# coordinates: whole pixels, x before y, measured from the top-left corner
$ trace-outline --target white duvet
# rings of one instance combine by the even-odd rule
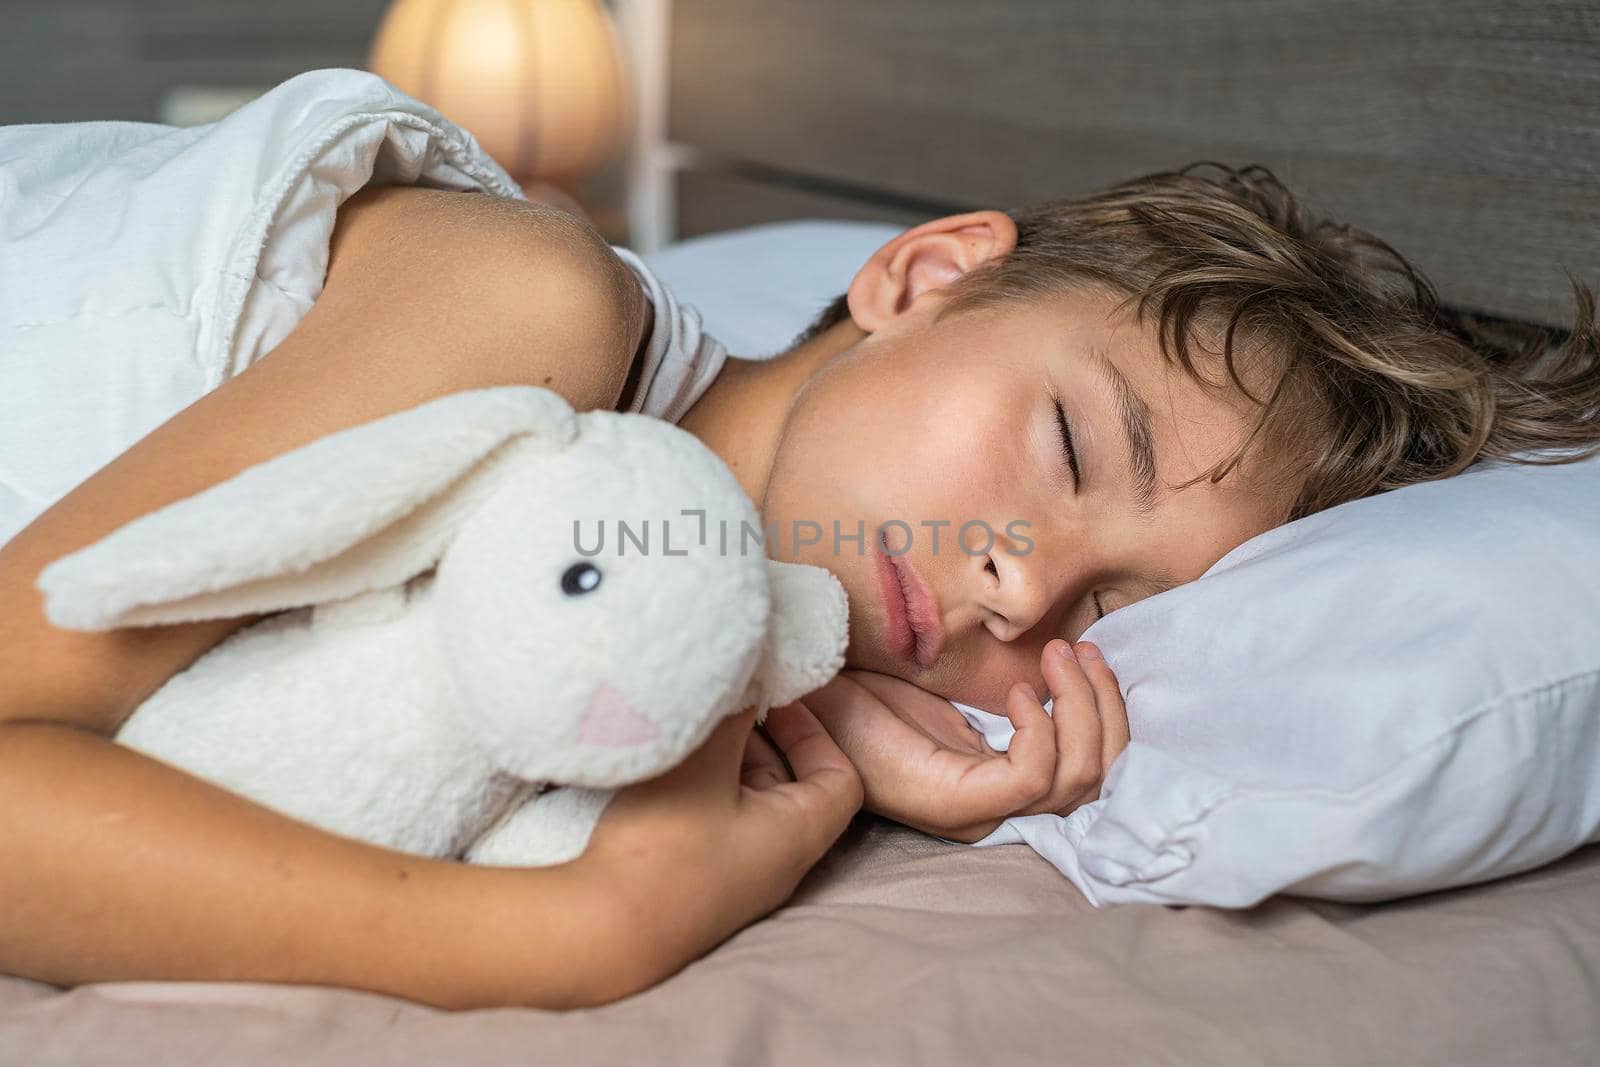
[[[190,128],[115,122],[0,127],[0,543],[140,437],[280,343],[314,301],[323,284],[336,208],[366,183],[410,184],[520,196],[517,186],[465,131],[374,75],[354,70],[323,70],[293,78],[214,125]]]

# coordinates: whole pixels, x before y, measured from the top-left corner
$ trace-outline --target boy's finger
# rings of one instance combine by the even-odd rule
[[[1102,777],[1131,739],[1125,705],[1118,681],[1097,646],[1084,641],[1077,646],[1079,663],[1093,688],[1102,731],[1101,762]]]
[[[795,772],[796,780],[759,793],[757,798],[780,823],[774,831],[789,838],[788,843],[777,837],[767,837],[781,848],[799,847],[808,865],[827,850],[861,807],[864,799],[864,787],[857,770],[803,702],[796,702],[769,710],[765,726]]]
[[[804,781],[820,771],[847,769],[854,774],[854,767],[839,746],[823,727],[818,719],[803,702],[795,702],[770,709],[764,724],[767,732],[789,763],[797,781]]]
[[[656,780],[669,787],[707,788],[720,793],[738,789],[744,752],[754,724],[755,708],[750,708],[726,717],[714,727],[710,735],[675,767],[659,776]]]
[[[719,767],[730,765],[738,767],[753,731],[756,711],[753,707],[725,717],[696,753]]]
[[[1010,770],[1008,794],[1001,799],[1001,807],[995,811],[974,813],[961,817],[963,822],[975,821],[994,815],[1007,815],[1046,796],[1051,789],[1059,756],[1053,722],[1030,685],[1019,681],[1008,693],[1004,710],[1015,731],[1003,758]]]
[[[740,770],[741,781],[745,786],[755,789],[762,789],[793,780],[792,776],[781,754],[757,726],[748,736],[747,744],[743,754]]]
[[[1007,693],[1002,708],[1014,731],[1005,751],[990,750],[981,755],[941,751],[938,772],[904,775],[894,789],[876,789],[871,809],[912,827],[955,840],[964,840],[970,827],[986,825],[981,837],[1008,816],[1048,795],[1053,782],[1056,756],[1053,722],[1030,684],[1018,681]]]
[[[1094,687],[1066,641],[1057,639],[1048,643],[1043,653],[1043,671],[1052,691],[1052,715],[1058,752],[1053,785],[1043,810],[1056,810],[1099,781],[1102,771],[1103,730]]]

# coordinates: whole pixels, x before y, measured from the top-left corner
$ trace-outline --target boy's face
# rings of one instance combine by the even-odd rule
[[[1230,386],[1226,392],[1201,385],[1161,357],[1153,329],[1112,313],[1116,299],[1085,288],[1066,295],[933,319],[944,293],[932,291],[824,364],[801,388],[783,426],[763,502],[771,557],[823,566],[838,576],[850,600],[848,666],[894,675],[960,703],[1002,714],[1007,689],[1021,678],[1047,693],[1039,668],[1042,647],[1055,636],[1076,640],[1103,609],[1106,613],[1197,577],[1235,546],[1283,521],[1291,503],[1284,491],[1251,490],[1234,471],[1222,481],[1172,489],[1232,453],[1259,410]],[[931,596],[943,642],[923,623],[914,649],[894,627],[900,575],[886,563],[876,538],[881,527],[899,563],[909,565]],[[1135,433],[1153,448],[1156,475],[1146,510],[1140,504],[1126,412],[1131,404],[1145,415]],[[1078,481],[1066,460],[1053,394],[1060,400],[1077,458]],[[1254,393],[1264,385],[1245,376]]]

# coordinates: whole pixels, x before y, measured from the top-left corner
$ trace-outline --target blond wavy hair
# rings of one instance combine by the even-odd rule
[[[1260,442],[1273,442],[1280,473],[1295,480],[1291,520],[1355,499],[1459,473],[1478,460],[1565,463],[1600,452],[1600,343],[1592,291],[1568,273],[1576,304],[1574,324],[1567,332],[1445,308],[1431,283],[1397,251],[1370,233],[1309,213],[1267,168],[1200,162],[1175,171],[1145,175],[1084,198],[1058,199],[1007,213],[1017,225],[1017,247],[953,281],[937,318],[1090,285],[1124,297],[1141,321],[1156,322],[1162,354],[1206,385],[1195,349],[1223,367],[1234,386],[1260,408],[1258,418],[1233,453],[1182,486],[1224,478]],[[1274,384],[1264,398],[1247,389],[1236,362],[1249,350],[1275,355]],[[801,344],[850,315],[842,294],[795,341]]]

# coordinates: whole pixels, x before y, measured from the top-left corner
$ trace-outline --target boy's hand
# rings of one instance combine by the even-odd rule
[[[809,869],[824,855],[861,807],[864,792],[857,771],[802,702],[771,708],[764,725],[777,750],[752,732],[755,714],[751,708],[727,718],[677,767],[652,779],[621,789],[607,804],[583,854],[575,861],[597,875],[596,891],[621,899],[623,936],[630,944],[625,990],[631,993],[660,981],[787,900]],[[794,781],[783,767],[786,758],[798,779]]]
[[[1077,657],[1058,655],[1072,646],[1059,639],[1044,646],[1040,669],[1051,689],[1053,719],[1027,682],[1018,682],[1008,694],[1005,713],[1016,729],[1006,753],[991,749],[948,700],[896,677],[848,668],[826,686],[807,697],[808,706],[856,766],[864,782],[866,809],[937,836],[970,843],[988,835],[1009,816],[1052,812],[1064,814],[1098,797],[1103,776],[1129,740],[1126,712],[1116,678],[1093,644],[1080,643]]]

